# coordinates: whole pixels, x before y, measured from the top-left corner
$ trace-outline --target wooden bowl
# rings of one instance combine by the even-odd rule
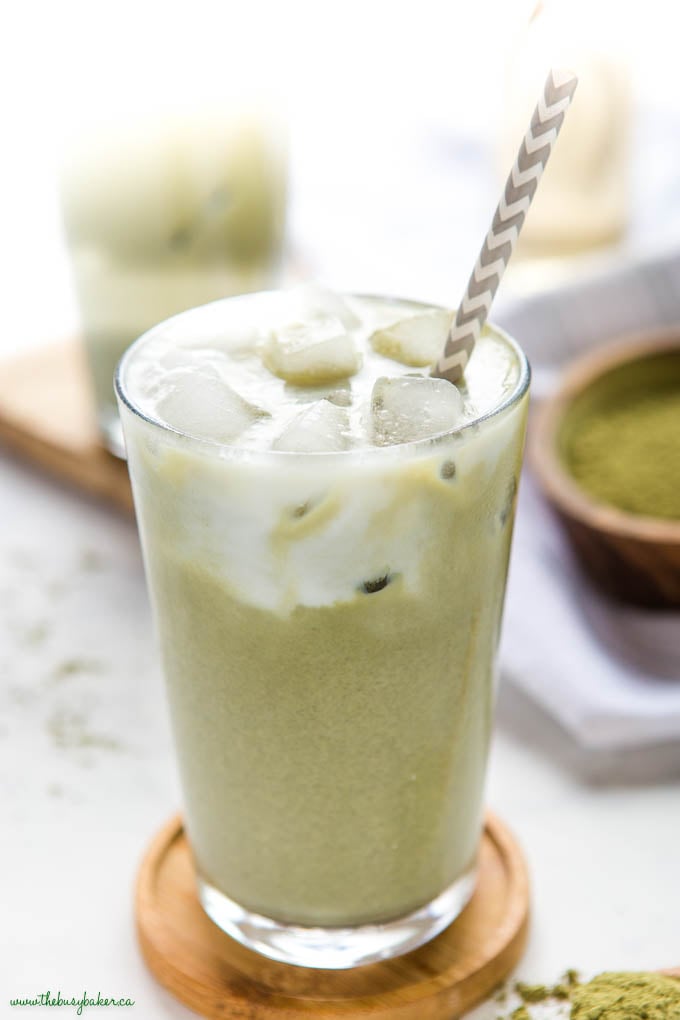
[[[652,358],[680,359],[680,330],[679,326],[625,338],[602,347],[575,362],[565,375],[557,392],[543,402],[536,412],[529,431],[529,462],[547,499],[554,509],[584,570],[599,588],[620,601],[650,608],[680,608],[680,521],[635,515],[598,501],[588,494],[569,473],[560,455],[561,430],[572,402],[603,377],[618,368],[635,361],[646,362]],[[649,362],[649,372],[655,367]]]

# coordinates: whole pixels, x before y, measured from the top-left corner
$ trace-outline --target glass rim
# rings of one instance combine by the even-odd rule
[[[177,437],[180,442],[224,460],[284,462],[319,460],[335,462],[340,459],[356,461],[379,459],[399,459],[433,452],[448,440],[475,431],[478,426],[502,415],[518,403],[528,390],[531,377],[530,363],[519,343],[507,332],[491,321],[484,324],[508,344],[517,358],[520,371],[515,387],[502,401],[484,413],[453,428],[425,438],[383,446],[371,446],[332,451],[292,451],[245,448],[237,445],[199,437],[179,429],[143,410],[127,391],[124,377],[128,366],[142,346],[158,334],[162,327],[190,316],[198,310],[264,296],[273,297],[282,290],[267,290],[230,296],[187,309],[156,324],[139,336],[126,350],[118,362],[114,376],[114,391],[119,401],[134,415],[149,425]],[[403,302],[425,310],[451,310],[439,304],[382,294],[338,291],[339,296],[367,300]]]

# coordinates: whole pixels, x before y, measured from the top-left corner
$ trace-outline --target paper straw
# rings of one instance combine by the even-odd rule
[[[514,249],[527,212],[562,125],[565,113],[571,102],[578,80],[572,72],[562,69],[553,69],[549,74],[514,164],[506,182],[505,189],[451,327],[443,353],[433,370],[433,375],[456,382],[462,375],[488,315],[499,284]]]

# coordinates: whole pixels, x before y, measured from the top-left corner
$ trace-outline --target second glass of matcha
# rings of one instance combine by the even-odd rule
[[[251,294],[191,310],[155,327],[128,350],[118,370],[117,389],[151,596],[160,640],[200,900],[215,924],[249,947],[285,963],[341,969],[407,952],[431,938],[452,921],[473,894],[495,686],[495,663],[528,401],[529,365],[515,342],[494,327],[484,330],[459,386],[428,374],[445,341],[451,316],[448,311],[406,301],[334,295],[309,287],[298,292]]]
[[[286,141],[280,118],[267,108],[195,101],[188,109],[127,112],[80,131],[63,157],[60,183],[64,225],[69,247],[98,425],[105,446],[119,457],[125,452],[112,384],[114,370],[124,351],[144,330],[178,312],[218,298],[260,290],[273,285],[278,278],[283,249],[286,194]]]

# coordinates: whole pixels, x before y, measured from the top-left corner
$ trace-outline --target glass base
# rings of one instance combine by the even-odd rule
[[[105,446],[113,455],[122,460],[126,460],[126,453],[122,427],[117,411],[106,411],[100,410],[98,414],[98,423],[102,440]]]
[[[474,867],[427,905],[404,917],[381,924],[339,928],[308,927],[283,924],[267,917],[247,911],[198,877],[199,899],[206,913],[220,929],[250,949],[278,961],[308,968],[345,969],[397,956],[413,950],[436,936],[458,916],[471,898],[475,886],[476,872]]]

